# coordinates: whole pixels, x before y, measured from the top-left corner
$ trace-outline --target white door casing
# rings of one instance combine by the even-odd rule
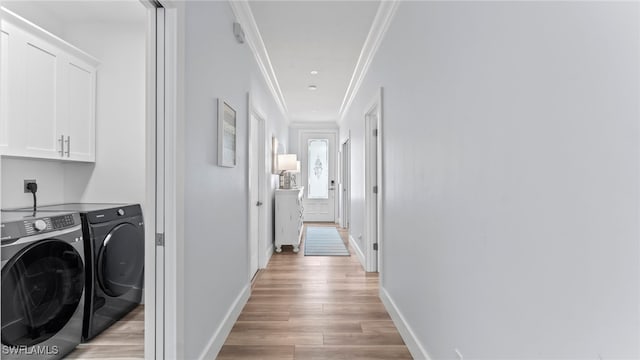
[[[350,213],[351,191],[351,145],[350,138],[347,138],[342,145],[342,150],[341,154],[342,158],[341,185],[342,194],[341,195],[342,200],[341,207],[341,219],[343,228],[350,228]]]
[[[299,147],[301,166],[300,178],[302,180],[300,184],[304,186],[304,221],[335,222],[336,218],[336,193],[337,189],[336,168],[336,141],[337,135],[336,131],[302,131],[300,137],[300,143]],[[309,155],[310,147],[315,150],[315,146],[326,147],[326,158],[319,159],[322,155],[318,156],[314,159],[309,159]],[[310,177],[315,176],[315,179]]]
[[[249,279],[252,279],[259,268],[266,266],[266,260],[261,259],[262,255],[266,252],[266,244],[264,239],[266,238],[265,219],[266,200],[264,195],[266,184],[265,175],[266,171],[265,124],[264,118],[259,115],[251,105],[251,101],[249,101],[249,139],[248,143],[249,159],[249,178],[248,182],[249,200],[248,206],[250,219],[249,234]]]
[[[380,272],[380,261],[382,249],[381,233],[382,195],[382,129],[382,90],[381,88],[372,101],[364,115],[365,125],[365,227],[365,239],[364,243],[365,249],[365,270],[369,272]]]
[[[182,130],[177,120],[178,101],[177,80],[178,69],[177,56],[178,50],[176,41],[178,30],[177,23],[178,9],[167,1],[142,0],[143,5],[148,8],[147,37],[147,60],[146,153],[146,208],[154,213],[145,214],[146,244],[145,249],[145,359],[170,359],[181,358],[182,350],[179,345],[182,341],[183,326],[179,319],[183,317],[179,305],[183,293],[178,276],[182,266],[183,246],[178,240],[178,214],[182,212],[181,194],[177,191],[181,180],[177,177],[179,163],[178,140]],[[166,2],[168,7],[162,7]]]

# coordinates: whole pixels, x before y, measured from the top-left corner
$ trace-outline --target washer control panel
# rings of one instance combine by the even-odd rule
[[[76,213],[67,213],[49,214],[49,216],[34,216],[30,213],[28,214],[17,212],[8,212],[2,211],[2,222],[0,232],[0,239],[3,245],[13,242],[22,237],[31,236],[62,230],[76,226],[80,224],[80,216]]]
[[[57,230],[60,229],[75,225],[75,221],[73,215],[69,214],[67,215],[53,217],[51,218],[51,222],[53,226],[53,229]]]
[[[53,225],[50,218],[46,217],[34,220],[24,220],[23,222],[25,231],[27,235],[33,235],[37,233],[48,231],[53,231]]]

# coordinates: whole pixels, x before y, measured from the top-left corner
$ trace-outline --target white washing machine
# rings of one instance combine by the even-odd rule
[[[62,358],[76,347],[81,341],[83,321],[85,277],[84,247],[82,239],[81,219],[78,213],[42,213],[35,214],[2,212],[0,233],[1,245],[1,336],[2,344],[1,355],[2,359],[22,360],[27,359],[49,360]]]

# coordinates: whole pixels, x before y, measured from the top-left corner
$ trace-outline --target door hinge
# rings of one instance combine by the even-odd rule
[[[373,129],[373,136],[378,136],[378,129]]]
[[[374,251],[378,251],[378,243],[374,243],[373,245],[373,249]]]
[[[378,193],[378,186],[376,185],[377,186],[373,186],[373,193],[376,194]]]
[[[156,233],[155,237],[156,241],[156,246],[164,246],[165,244],[165,240],[164,233]]]

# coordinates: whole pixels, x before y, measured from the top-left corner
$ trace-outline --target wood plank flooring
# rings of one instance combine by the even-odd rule
[[[351,360],[400,359],[411,359],[410,354],[384,307],[378,297],[378,275],[364,272],[351,248],[352,256],[343,257],[304,256],[303,244],[299,254],[294,254],[291,247],[283,247],[283,253],[274,254],[267,268],[259,273],[254,282],[251,297],[244,308],[220,352],[218,358],[222,360],[243,359],[277,360],[298,359],[347,359]],[[80,345],[65,358],[90,360],[100,359],[139,360],[144,358],[144,307],[140,306],[114,325],[88,343]],[[343,240],[348,244],[346,232],[339,228]],[[334,226],[319,224],[309,224],[313,226]]]
[[[412,359],[409,352],[378,296],[378,274],[364,273],[356,256],[344,257],[304,256],[303,244],[299,254],[293,253],[291,247],[283,247],[283,253],[273,255],[267,268],[259,273],[254,283],[251,297],[239,317],[218,356],[220,360],[243,359],[367,359]],[[338,228],[346,244],[347,233]],[[305,224],[313,226],[335,226],[322,224]]]
[[[131,312],[103,332],[87,343],[81,344],[72,352],[65,357],[65,359],[83,359],[87,360],[106,359],[131,360],[139,360],[144,359],[144,306],[140,305]]]

